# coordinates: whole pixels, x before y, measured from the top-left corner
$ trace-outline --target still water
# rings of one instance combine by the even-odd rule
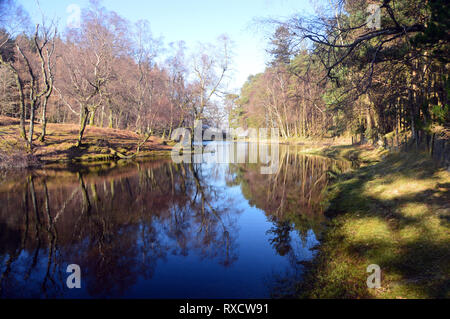
[[[288,297],[295,293],[295,283],[301,280],[305,262],[312,258],[325,222],[320,205],[324,189],[332,175],[349,169],[350,163],[319,157],[301,155],[296,147],[280,145],[278,170],[273,174],[260,174],[261,164],[204,162],[199,164],[173,163],[170,158],[144,162],[112,163],[103,166],[39,169],[18,176],[2,178],[0,186],[0,298],[8,298],[267,298]],[[78,264],[81,270],[81,289],[69,289],[65,283],[69,275],[66,271],[69,264]],[[240,145],[223,143],[214,146],[227,154]]]

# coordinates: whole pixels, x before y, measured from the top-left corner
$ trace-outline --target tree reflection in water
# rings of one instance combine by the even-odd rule
[[[222,269],[241,267],[237,261],[241,258],[239,245],[246,245],[240,238],[240,233],[247,231],[240,226],[240,216],[253,206],[263,211],[267,217],[268,228],[260,234],[273,248],[273,254],[289,259],[290,268],[297,269],[300,261],[311,257],[310,247],[305,251],[309,235],[319,233],[321,220],[320,207],[321,194],[327,183],[329,170],[345,170],[347,164],[319,158],[302,156],[285,149],[280,155],[280,167],[275,175],[260,175],[258,164],[175,164],[168,160],[129,164],[123,167],[92,170],[77,168],[74,173],[67,170],[35,170],[22,179],[5,180],[0,187],[0,297],[129,297],[133,288],[155,279],[157,270],[172,265],[174,256],[188,261],[195,256],[204,265],[221,265]],[[66,289],[66,266],[71,263],[81,265],[83,284],[81,292]],[[249,202],[246,207],[231,190],[239,187],[241,196]],[[250,270],[240,269],[239,274]]]
[[[280,148],[280,164],[276,173],[267,175],[259,174],[261,164],[238,164],[230,165],[229,170],[228,185],[241,185],[242,192],[250,204],[264,211],[272,225],[267,232],[269,242],[280,256],[287,256],[290,267],[271,274],[267,281],[272,297],[293,297],[295,293],[295,286],[301,279],[304,267],[302,262],[311,258],[311,249],[314,245],[307,241],[312,237],[320,237],[324,227],[325,218],[323,214],[323,206],[324,192],[331,177],[350,169],[352,163],[314,156],[305,156],[298,152],[295,146],[285,146]],[[291,236],[295,231],[299,236],[300,242]],[[310,253],[305,255],[305,251]]]

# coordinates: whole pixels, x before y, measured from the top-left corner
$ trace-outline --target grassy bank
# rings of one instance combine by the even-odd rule
[[[337,146],[335,147],[309,150],[310,153],[335,157],[344,157],[364,164],[360,168],[339,177],[329,188],[326,214],[330,219],[330,225],[318,250],[318,255],[308,269],[304,282],[298,288],[300,297],[315,298],[450,298],[450,173],[444,168],[439,167],[423,153],[391,153],[366,147]],[[369,264],[378,264],[381,268],[382,274],[381,289],[367,289],[366,281],[369,274],[365,271]]]
[[[309,148],[302,149],[302,153],[314,155],[318,155],[322,156],[329,157],[336,159],[345,159],[356,163],[359,167],[363,167],[372,164],[374,164],[382,160],[382,158],[388,154],[387,150],[380,148],[375,148],[369,145],[354,146],[346,145],[326,146],[322,146],[318,147],[313,145]]]
[[[55,124],[49,123],[47,126],[47,134],[44,142],[37,141],[41,131],[41,125],[36,122],[35,129],[33,155],[38,161],[45,164],[54,163],[86,163],[110,161],[116,158],[114,151],[120,152],[121,154],[130,155],[136,151],[137,146],[143,137],[131,131],[122,130],[89,126],[86,129],[83,140],[83,145],[78,148],[74,146],[76,142],[78,134],[78,125],[72,124]],[[5,154],[22,151],[24,154],[25,144],[19,133],[19,120],[7,117],[0,117],[0,150]],[[159,137],[152,137],[141,147],[141,151],[137,156],[142,158],[147,157],[166,156],[170,154],[171,146]]]

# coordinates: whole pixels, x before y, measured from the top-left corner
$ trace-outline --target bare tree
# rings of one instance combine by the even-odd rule
[[[14,50],[15,44],[14,38],[21,32],[28,29],[29,23],[29,18],[27,14],[20,5],[16,4],[15,0],[0,0],[0,64],[6,67],[13,75],[19,96],[20,114],[20,134],[26,141],[25,120],[24,82],[18,70],[14,64],[15,60]]]
[[[173,55],[168,58],[166,62],[168,70],[168,94],[170,102],[170,110],[169,129],[168,136],[171,136],[174,127],[181,127],[187,119],[186,117],[190,104],[192,101],[192,93],[187,84],[187,72],[188,72],[185,61],[185,42],[179,42],[175,44],[172,43],[171,46],[174,51]]]
[[[53,88],[52,58],[54,50],[54,42],[56,35],[56,27],[50,32],[51,28],[41,28],[37,23],[35,32],[32,41],[31,47],[26,48],[30,42],[23,38],[21,40],[16,42],[16,47],[20,57],[24,60],[27,73],[29,77],[29,92],[30,114],[30,119],[28,137],[28,146],[31,150],[33,146],[33,139],[36,110],[38,106],[41,102],[41,98],[45,98],[43,104],[45,108],[42,115],[45,117],[47,104],[49,98],[52,92]],[[34,50],[38,53],[40,68],[33,65],[33,53]],[[39,80],[39,74],[42,78],[42,86]],[[44,124],[43,134],[45,131],[45,124]],[[43,122],[46,123],[46,118]]]
[[[148,21],[138,21],[135,26],[136,30],[134,36],[135,46],[134,55],[136,63],[135,66],[136,70],[134,80],[130,88],[130,95],[133,102],[136,118],[135,126],[137,131],[142,132],[146,131],[146,134],[151,134],[151,129],[156,115],[156,111],[154,106],[155,84],[159,80],[155,71],[155,59],[159,52],[160,42],[152,37],[149,26]]]
[[[72,112],[80,116],[80,126],[76,146],[78,147],[82,144],[82,140],[89,118],[93,124],[96,111],[103,101],[104,95],[107,95],[106,86],[108,82],[114,78],[113,65],[116,57],[123,53],[122,49],[123,45],[119,38],[125,33],[122,19],[115,14],[95,5],[85,13],[83,23],[80,30],[71,30],[68,34],[67,40],[63,47],[62,62],[64,66],[65,74],[59,74],[62,84],[60,89],[58,86],[59,96]],[[75,111],[78,107],[79,112]]]
[[[193,115],[193,121],[191,129],[194,134],[194,128],[196,121],[205,119],[206,108],[213,106],[212,100],[214,96],[221,96],[224,92],[222,91],[225,77],[230,69],[230,41],[227,36],[223,35],[218,38],[218,43],[216,46],[209,44],[202,44],[198,52],[193,55],[192,70],[194,79],[193,84],[195,99],[191,104],[191,108]],[[191,148],[194,140],[191,135]]]
[[[203,119],[205,110],[213,97],[213,96],[221,94],[221,86],[226,74],[229,70],[230,60],[230,40],[225,36],[220,36],[218,40],[219,44],[216,47],[210,44],[202,45],[198,52],[193,57],[193,72],[196,79],[195,81],[196,91],[199,98],[198,103],[192,104],[192,110],[194,114],[194,120],[199,120]]]
[[[35,46],[41,65],[41,75],[44,86],[44,90],[42,106],[42,116],[41,120],[42,126],[42,132],[39,139],[42,143],[45,140],[47,123],[47,109],[48,101],[53,92],[54,78],[55,58],[54,54],[55,50],[55,44],[57,33],[57,29],[53,22],[48,29],[43,23],[42,31],[39,37],[35,36],[34,41]]]

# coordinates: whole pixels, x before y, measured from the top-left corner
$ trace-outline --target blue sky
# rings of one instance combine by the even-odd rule
[[[239,89],[250,74],[255,74],[263,71],[267,57],[265,51],[267,44],[264,32],[256,30],[252,22],[256,18],[264,18],[271,17],[275,18],[286,17],[299,12],[303,14],[313,11],[310,0],[157,0],[105,0],[100,3],[108,9],[115,11],[132,22],[142,19],[149,20],[153,36],[163,36],[165,44],[178,41],[184,40],[189,48],[194,48],[198,42],[213,42],[220,34],[227,34],[234,43],[233,73],[231,83],[231,88]],[[60,28],[65,26],[70,14],[67,10],[72,3],[82,8],[87,7],[90,0],[39,0],[40,5],[45,15],[50,18],[55,17],[60,21]],[[35,0],[17,0],[29,13],[35,22],[39,22],[41,16]]]

